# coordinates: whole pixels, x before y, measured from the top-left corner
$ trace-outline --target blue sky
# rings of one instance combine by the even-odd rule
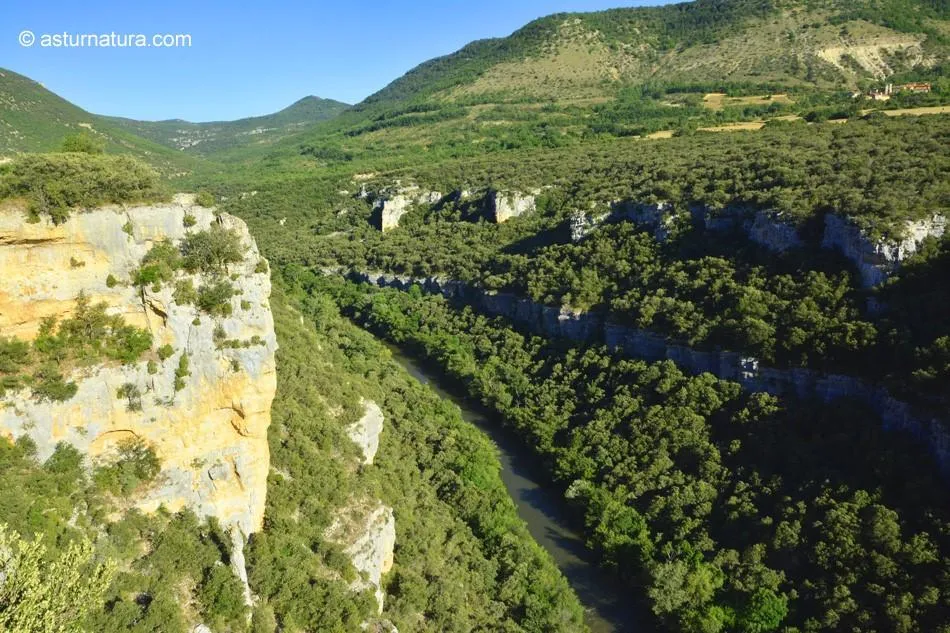
[[[471,40],[508,34],[534,18],[560,11],[581,11],[659,3],[649,0],[420,0],[335,2],[296,0],[249,3],[200,0],[124,0],[120,1],[6,0],[0,20],[0,65],[35,79],[53,91],[91,112],[150,120],[180,118],[196,121],[231,119],[277,111],[309,93],[354,103],[379,89],[420,62],[456,50]],[[41,36],[62,33],[94,33],[191,34],[190,48],[57,48],[41,46]],[[19,35],[27,29],[37,38],[31,47],[20,46]]]

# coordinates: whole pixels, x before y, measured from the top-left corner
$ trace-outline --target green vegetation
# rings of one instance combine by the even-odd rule
[[[0,629],[14,633],[65,633],[76,630],[76,623],[81,621],[91,612],[101,607],[105,593],[115,573],[114,565],[96,562],[92,544],[86,539],[74,540],[60,555],[52,556],[39,537],[27,541],[9,530],[6,525],[0,524],[0,567],[3,571],[3,578],[0,584]]]
[[[35,216],[46,215],[56,224],[65,222],[72,211],[112,203],[142,202],[162,199],[165,195],[157,173],[153,169],[129,156],[114,156],[79,153],[25,154],[6,164],[0,165],[0,198],[21,197],[27,199],[29,212]]]
[[[75,368],[110,361],[126,364],[135,362],[151,347],[152,337],[148,331],[127,325],[120,315],[106,315],[106,303],[92,305],[84,294],[79,294],[73,316],[57,324],[54,318],[44,319],[37,335],[32,344],[14,338],[0,337],[0,395],[9,390],[30,387],[34,397],[41,400],[64,401],[74,396],[78,386],[65,380],[64,374]]]
[[[223,280],[217,280],[201,286],[197,291],[195,303],[198,308],[210,315],[215,316],[230,316],[232,312],[231,299],[236,293],[235,289],[230,282]]]
[[[206,190],[202,190],[197,193],[195,201],[199,205],[203,207],[214,207],[215,201],[213,194]],[[185,227],[190,226],[186,217],[185,222]],[[192,216],[192,224],[194,223],[194,219]]]
[[[190,365],[188,353],[182,352],[175,372],[174,385],[175,391],[179,391],[185,388],[185,378],[191,375],[189,368]]]
[[[160,471],[161,465],[153,449],[143,441],[137,438],[124,440],[118,444],[116,454],[104,464],[97,466],[93,474],[93,480],[100,490],[117,495],[128,496],[140,488],[152,482]],[[134,385],[126,385],[120,391],[119,397],[128,398],[130,410],[136,401],[141,408],[141,395]]]
[[[183,266],[188,272],[225,273],[228,265],[243,261],[243,249],[239,236],[234,230],[225,228],[219,224],[215,224],[208,230],[195,233],[189,233],[182,241],[180,247],[183,258]]]
[[[133,274],[133,283],[141,287],[152,286],[156,291],[160,289],[162,283],[168,283],[174,280],[175,274],[182,266],[182,258],[177,247],[166,241],[161,241],[153,245],[143,258],[140,266]]]
[[[83,131],[78,133],[67,136],[64,140],[61,148],[62,152],[74,152],[90,154],[101,154],[104,150],[104,142],[87,132]]]
[[[282,630],[353,630],[374,611],[370,593],[355,596],[346,589],[347,560],[323,534],[341,509],[361,500],[369,490],[395,509],[397,536],[396,565],[386,579],[386,617],[402,631],[419,626],[418,613],[426,612],[425,631],[583,631],[580,606],[547,555],[531,540],[499,478],[499,465],[489,440],[460,417],[457,409],[414,381],[393,363],[386,348],[344,320],[328,297],[286,296],[278,285],[272,299],[280,346],[278,353],[278,397],[273,405],[270,441],[273,472],[269,482],[266,530],[252,538],[249,554],[251,588],[270,605]],[[359,396],[374,399],[386,411],[386,428],[375,466],[354,471],[357,449],[345,436],[344,426],[363,414]]]
[[[591,546],[632,588],[646,586],[656,614],[679,631],[853,630],[944,630],[950,617],[940,596],[950,590],[944,582],[950,520],[942,504],[943,485],[926,457],[908,439],[883,432],[872,411],[846,404],[831,408],[739,391],[738,385],[706,376],[686,377],[670,361],[652,364],[614,357],[603,348],[576,348],[520,335],[503,322],[452,309],[441,299],[416,292],[378,291],[338,283],[330,286],[349,313],[367,326],[430,360],[475,398],[498,413],[550,467],[550,476],[575,506]],[[327,280],[297,275],[317,293],[328,287]]]

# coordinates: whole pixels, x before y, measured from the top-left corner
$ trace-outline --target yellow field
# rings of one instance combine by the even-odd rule
[[[889,110],[881,110],[879,111],[888,116],[901,116],[905,115],[914,116],[938,114],[950,113],[950,106],[929,106],[925,107],[910,108]],[[875,110],[863,110],[862,115],[866,114]]]
[[[790,104],[794,102],[789,98],[787,94],[782,93],[770,95],[759,95],[740,97],[730,97],[723,93],[708,93],[704,95],[703,104],[706,108],[713,110],[720,110],[725,107],[751,105],[769,105],[773,103]]]

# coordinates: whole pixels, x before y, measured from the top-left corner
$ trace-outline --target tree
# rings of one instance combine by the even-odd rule
[[[237,263],[243,261],[243,247],[239,236],[234,230],[225,228],[218,224],[214,224],[210,229],[187,235],[181,242],[181,252],[184,258],[184,267],[191,272],[222,272],[228,264]]]
[[[98,608],[115,572],[112,562],[100,563],[94,561],[94,551],[90,542],[84,538],[73,541],[62,554],[51,558],[40,538],[28,541],[9,531],[6,525],[0,525],[0,630],[16,633],[66,633],[80,630],[80,624],[87,614]]]
[[[84,131],[66,136],[62,142],[61,149],[64,152],[95,154],[102,154],[104,150],[104,142],[99,138],[95,137],[88,132]]]

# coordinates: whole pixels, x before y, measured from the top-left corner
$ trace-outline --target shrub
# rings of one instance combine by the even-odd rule
[[[106,282],[107,287],[109,288],[113,288],[118,285],[118,281],[115,276],[110,273],[107,277]]]
[[[69,400],[76,394],[78,387],[74,382],[67,382],[55,363],[47,363],[42,366],[34,373],[33,378],[32,390],[35,397],[41,401],[63,402]]]
[[[190,376],[189,365],[189,358],[187,354],[183,352],[179,360],[178,366],[175,372],[175,378],[174,383],[175,391],[179,391],[183,389],[185,385],[185,378]]]
[[[137,286],[154,285],[159,285],[163,282],[170,282],[174,277],[176,271],[181,267],[182,259],[178,249],[166,240],[153,245],[143,258],[140,266],[133,274],[133,281]]]
[[[99,138],[95,137],[88,132],[83,131],[78,133],[69,135],[64,138],[61,147],[62,152],[73,153],[98,154],[102,154],[104,150],[104,142]]]
[[[147,363],[147,372],[149,375],[153,375],[157,374],[158,370],[158,365],[155,361],[150,359]]]
[[[207,313],[214,316],[229,316],[233,310],[229,300],[235,293],[233,286],[227,281],[219,280],[201,286],[197,294],[196,304],[198,308]]]
[[[23,195],[29,200],[31,214],[48,216],[56,223],[64,222],[73,208],[92,207],[104,204],[152,200],[164,198],[158,173],[150,167],[128,156],[91,155],[84,153],[69,152],[48,154],[27,154],[19,157],[0,171],[0,198]]]
[[[197,293],[191,279],[185,279],[177,281],[172,299],[179,305],[191,305],[195,303],[197,299]]]
[[[93,479],[101,489],[115,494],[128,495],[143,485],[152,481],[160,471],[161,465],[153,449],[140,438],[130,438],[120,442],[118,446],[118,454],[113,462],[102,465],[95,469]]]
[[[208,230],[187,235],[181,242],[181,252],[184,258],[184,267],[191,272],[220,272],[229,264],[243,261],[243,249],[239,235],[233,230],[215,224]]]
[[[157,352],[160,360],[165,361],[173,355],[174,351],[173,347],[169,344],[165,344],[158,349]]]
[[[126,383],[121,386],[117,392],[117,398],[125,398],[127,401],[127,409],[132,412],[141,411],[142,409],[142,393],[140,388],[136,385],[132,383]]]
[[[0,629],[7,631],[48,631],[53,632],[78,630],[75,625],[101,606],[104,596],[116,571],[113,563],[98,563],[93,546],[86,538],[74,540],[58,554],[47,550],[39,535],[32,541],[25,541],[5,525],[0,524],[0,548],[4,581],[0,586]]]
[[[194,226],[197,221],[194,215],[189,213],[185,213],[183,220],[183,224],[185,228],[189,228]]]
[[[203,207],[211,207],[214,205],[215,201],[213,194],[212,194],[206,190],[200,190],[196,196],[195,203]]]

